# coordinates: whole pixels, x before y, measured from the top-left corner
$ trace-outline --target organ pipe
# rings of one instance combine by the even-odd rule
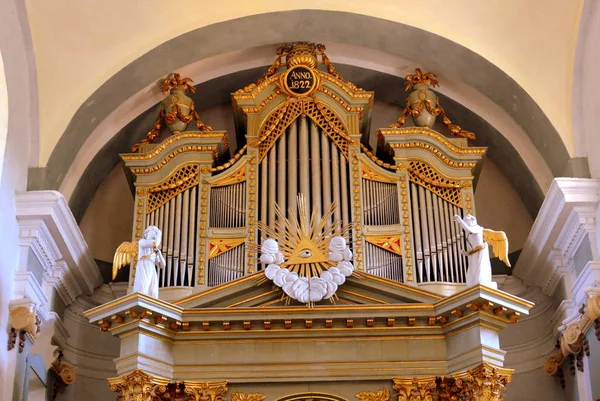
[[[287,192],[289,209],[295,211],[297,207],[296,202],[298,191],[298,177],[297,173],[298,167],[297,163],[298,157],[298,133],[297,135],[298,127],[297,120],[294,120],[288,129],[288,136],[289,136],[287,153],[288,163],[288,188]]]
[[[311,183],[312,191],[311,195],[313,199],[311,204],[312,206],[311,211],[317,211],[317,216],[321,216],[321,187],[322,183],[319,159],[319,148],[320,150],[319,141],[319,130],[315,123],[311,121],[310,125],[311,163],[310,167],[311,173]]]

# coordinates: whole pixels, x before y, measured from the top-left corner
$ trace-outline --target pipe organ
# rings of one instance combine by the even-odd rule
[[[278,219],[273,206],[277,203],[288,214],[295,213],[298,192],[304,194],[308,205],[319,217],[333,204],[337,205],[332,220],[354,224],[348,238],[353,251],[355,269],[390,280],[421,286],[464,283],[467,266],[465,235],[454,222],[454,215],[474,214],[473,187],[486,148],[468,147],[466,139],[449,137],[427,127],[403,127],[399,124],[377,130],[377,149],[369,149],[370,118],[374,94],[345,81],[335,70],[320,47],[309,44],[296,44],[282,49],[272,67],[256,82],[232,94],[238,149],[230,156],[226,131],[213,131],[199,122],[200,131],[178,131],[159,144],[143,143],[138,153],[121,154],[135,190],[134,239],[139,239],[147,225],[159,226],[163,234],[161,249],[167,261],[165,269],[159,272],[161,295],[171,291],[190,292],[220,285],[262,270],[256,249],[265,235],[259,231],[258,221],[271,225]]]

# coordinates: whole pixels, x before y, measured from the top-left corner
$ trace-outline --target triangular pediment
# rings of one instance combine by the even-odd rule
[[[175,302],[175,304],[185,309],[202,308],[219,308],[283,306],[297,306],[302,304],[294,300],[286,300],[281,289],[265,278],[262,272],[257,273],[207,290]],[[432,304],[443,298],[442,296],[411,286],[372,275],[361,273],[359,278],[356,274],[348,278],[345,283],[338,288],[335,304],[344,305],[390,305],[420,303]],[[323,300],[316,305],[331,305],[331,300]]]

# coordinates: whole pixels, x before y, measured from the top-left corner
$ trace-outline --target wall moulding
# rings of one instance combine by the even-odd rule
[[[512,274],[523,279],[526,285],[534,285],[542,288],[546,295],[551,296],[558,283],[570,270],[568,266],[573,254],[580,244],[586,233],[593,233],[595,223],[594,218],[600,199],[600,180],[592,179],[568,178],[556,178],[552,183]],[[548,271],[549,264],[553,266],[552,271]]]
[[[18,194],[16,198],[16,215],[20,230],[20,241],[24,255],[22,261],[25,265],[18,268],[23,271],[27,271],[27,253],[30,248],[44,269],[45,283],[55,288],[67,306],[78,296],[82,294],[91,295],[94,289],[103,282],[99,270],[72,214],[64,198],[58,191],[31,191]]]

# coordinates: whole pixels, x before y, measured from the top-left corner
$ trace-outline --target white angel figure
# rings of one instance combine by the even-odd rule
[[[133,292],[138,292],[158,299],[158,276],[156,270],[155,265],[162,269],[165,267],[165,260],[159,248],[162,236],[160,229],[155,226],[149,226],[144,232],[144,238],[138,241],[130,242],[124,242],[118,247],[113,260],[113,279],[115,278],[119,269],[137,259],[134,283],[133,288]]]
[[[492,272],[489,253],[488,243],[492,245],[494,255],[510,267],[510,263],[508,259],[508,241],[505,233],[501,231],[495,231],[484,228],[477,224],[477,220],[474,216],[467,214],[464,219],[457,215],[454,216],[454,220],[463,228],[467,235],[467,241],[469,248],[466,252],[462,251],[468,258],[468,268],[466,280],[467,287],[479,284],[485,285],[493,288],[497,288],[497,284],[492,281]]]

